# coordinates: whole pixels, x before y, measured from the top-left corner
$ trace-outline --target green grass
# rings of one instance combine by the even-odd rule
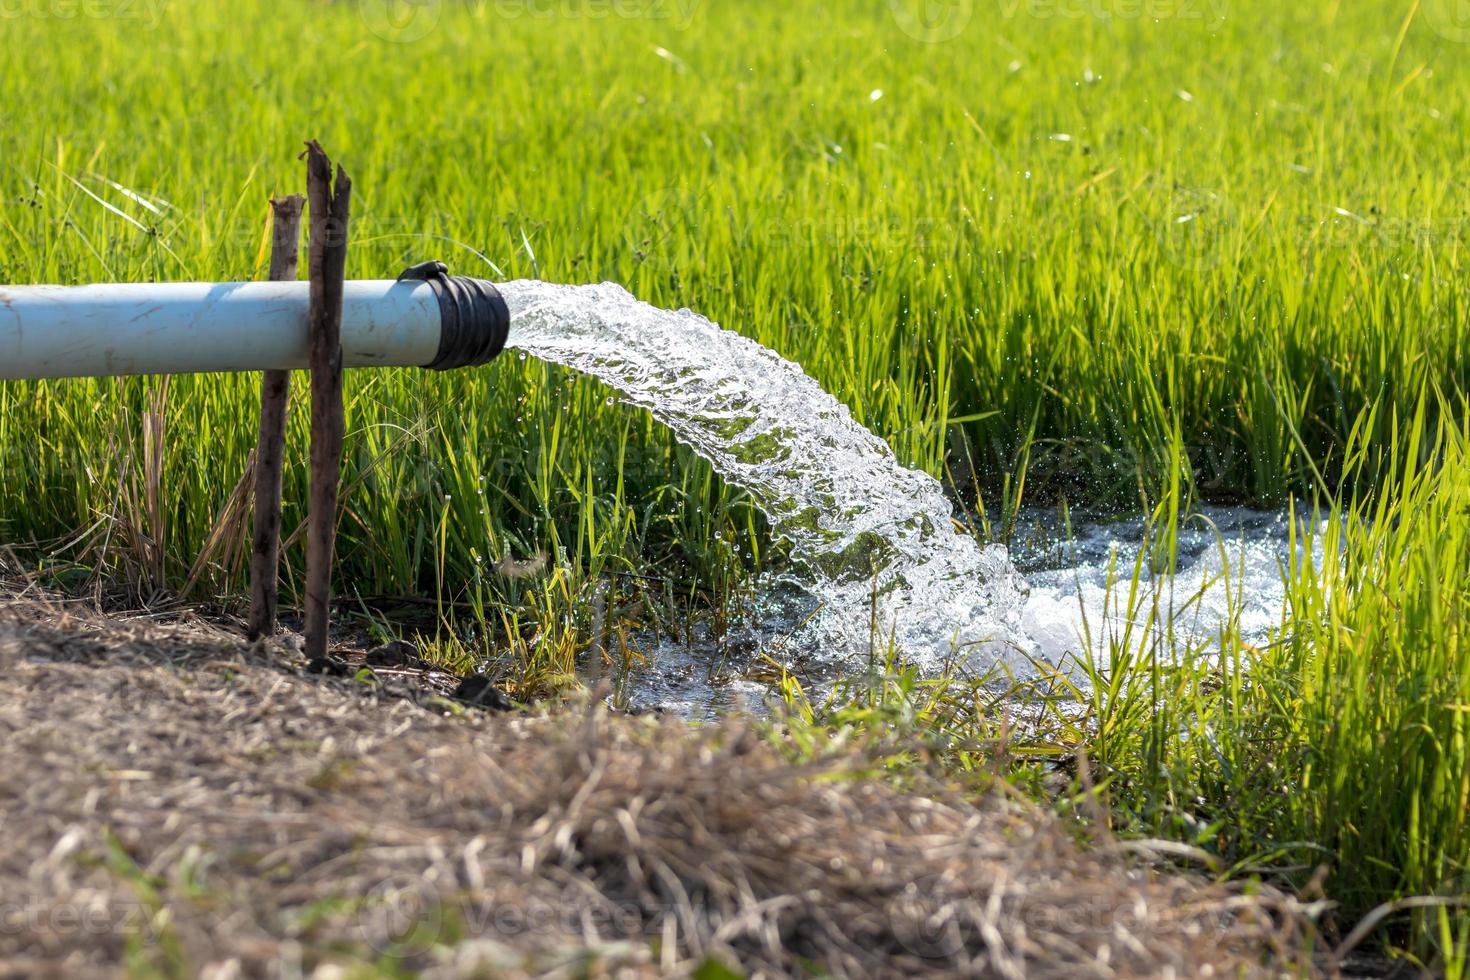
[[[1090,751],[1122,826],[1210,841],[1232,861],[1329,862],[1345,922],[1390,898],[1465,891],[1467,533],[1464,402],[1470,358],[1465,316],[1470,50],[1446,0],[1391,4],[963,2],[929,9],[973,14],[952,39],[923,41],[909,3],[490,2],[429,4],[438,20],[422,38],[388,41],[370,3],[205,3],[161,7],[32,3],[0,13],[0,281],[19,283],[260,277],[268,195],[301,189],[300,140],[317,136],[355,177],[351,277],[390,276],[410,262],[442,256],[463,274],[622,283],[651,303],[692,307],[800,362],[909,462],[941,476],[1003,536],[1020,502],[1136,510],[1205,499],[1340,507],[1342,563],[1296,576],[1284,641],[1262,653],[1231,647],[1224,671],[1165,671],[1141,651],[1118,650],[1115,686],[1098,693]],[[606,391],[536,362],[506,358],[489,369],[440,377],[408,372],[352,375],[339,589],[344,596],[427,595],[462,628],[445,655],[468,660],[493,647],[526,686],[555,686],[588,641],[596,602],[658,610],[730,593],[770,556],[758,514],[643,414],[608,405]],[[193,585],[196,597],[239,595],[239,551],[205,550],[254,443],[254,379],[174,378],[164,398],[148,380],[0,384],[0,542],[38,543],[71,574],[129,574],[144,589]],[[1427,958],[1466,949],[1470,918],[1423,910],[1393,937]],[[286,527],[305,516],[305,413],[294,414],[288,455]],[[546,573],[498,576],[496,564],[546,554]],[[163,407],[162,452],[144,446],[148,406]],[[304,548],[288,548],[287,592],[300,580]],[[115,185],[169,205],[146,209]]]
[[[1354,499],[1338,490],[1325,512],[1301,508],[1303,536],[1289,572],[1288,604],[1274,642],[1260,650],[1241,641],[1238,621],[1198,653],[1221,660],[1192,659],[1179,669],[1160,663],[1163,652],[1140,636],[1113,645],[1106,675],[1097,677],[1090,705],[1098,725],[1085,741],[1117,820],[1126,830],[1183,839],[1217,854],[1236,872],[1273,865],[1301,885],[1324,871],[1326,892],[1338,905],[1331,917],[1344,932],[1380,903],[1411,896],[1445,900],[1395,915],[1380,937],[1452,975],[1463,976],[1470,943],[1470,843],[1466,819],[1470,790],[1470,651],[1465,628],[1470,605],[1470,435],[1463,421],[1427,422],[1424,401],[1419,414],[1392,427],[1403,441],[1376,448],[1363,434],[1372,431],[1371,413],[1348,443],[1346,482],[1364,468],[1376,468],[1380,490]],[[1458,397],[1440,416],[1466,418],[1466,401]],[[1144,622],[1154,610],[1144,606],[1132,618]]]
[[[1375,937],[1380,945],[1439,974],[1463,978],[1470,944],[1470,826],[1465,819],[1470,793],[1470,647],[1466,638],[1470,601],[1470,432],[1464,422],[1429,423],[1424,413],[1403,422],[1404,443],[1375,449],[1364,440],[1367,423],[1348,440],[1345,481],[1378,458],[1381,491],[1351,499],[1336,487],[1323,510],[1300,511],[1282,628],[1264,649],[1244,642],[1238,609],[1232,611],[1217,640],[1191,645],[1153,632],[1167,622],[1157,595],[1135,587],[1148,575],[1146,548],[1135,567],[1114,569],[1125,599],[1113,614],[1136,625],[1111,641],[1087,691],[1077,692],[1061,677],[1040,686],[1051,693],[1025,735],[1008,734],[1009,699],[990,686],[951,677],[923,679],[890,663],[846,682],[828,701],[813,705],[798,688],[787,692],[795,711],[784,732],[802,752],[820,754],[833,745],[882,733],[899,773],[912,764],[936,765],[957,775],[1002,772],[1016,784],[1094,820],[1096,792],[1114,832],[1179,840],[1198,849],[1220,875],[1262,874],[1332,900],[1325,916],[1340,940],[1376,908],[1385,913]],[[1157,553],[1173,549],[1173,523],[1160,522],[1150,534]],[[1085,769],[1088,775],[1055,786],[1056,773]],[[1462,398],[1440,414],[1467,417]]]

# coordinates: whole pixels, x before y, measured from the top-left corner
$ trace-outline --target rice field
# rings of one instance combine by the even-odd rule
[[[613,280],[657,306],[692,308],[798,362],[909,463],[940,477],[986,536],[1006,541],[1024,507],[1157,516],[1153,560],[1168,564],[1172,528],[1204,501],[1295,510],[1322,545],[1289,572],[1288,604],[1275,642],[1250,646],[1227,627],[1205,656],[1171,667],[1143,637],[1116,644],[1081,719],[1058,713],[1041,739],[1012,745],[1002,760],[1016,784],[1038,790],[1058,756],[1088,760],[1058,808],[1095,787],[1118,833],[1170,838],[1209,854],[1223,877],[1257,874],[1329,897],[1338,938],[1390,902],[1366,942],[1452,976],[1466,975],[1470,887],[1470,456],[1466,249],[1470,241],[1470,23],[1452,0],[1357,4],[1252,0],[788,0],[428,0],[421,2],[0,1],[0,283],[261,279],[267,262],[268,197],[302,189],[301,141],[318,137],[355,179],[349,278],[385,278],[429,257],[485,279]],[[606,615],[655,623],[717,608],[783,559],[756,509],[643,413],[619,407],[595,384],[531,360],[505,357],[481,372],[350,374],[338,593],[353,611],[409,596],[427,610],[440,655],[464,666],[487,659],[508,685],[529,695],[566,690]],[[61,585],[125,581],[140,594],[235,606],[245,588],[241,481],[255,442],[256,378],[206,377],[0,384],[0,538]],[[1004,726],[974,698],[894,666],[830,706],[789,691],[814,740],[911,733],[957,772],[996,764],[979,746]],[[306,412],[292,411],[284,526],[305,520]],[[287,599],[302,579],[304,539],[285,549]]]

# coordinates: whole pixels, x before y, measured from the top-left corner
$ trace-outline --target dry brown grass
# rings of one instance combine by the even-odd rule
[[[536,717],[456,713],[428,692],[404,697],[359,682],[298,675],[281,648],[245,647],[228,631],[201,623],[124,623],[30,590],[21,598],[13,588],[0,613],[0,976],[125,973],[227,977],[425,971],[437,976],[686,974],[712,958],[748,975],[781,976],[819,969],[845,976],[936,974],[1010,977],[1239,976],[1308,972],[1309,926],[1291,898],[1149,869],[1106,843],[1084,851],[1050,819],[1013,800],[963,801],[937,788],[927,796],[854,775],[855,760],[796,767],[738,722],[705,728],[577,710]]]

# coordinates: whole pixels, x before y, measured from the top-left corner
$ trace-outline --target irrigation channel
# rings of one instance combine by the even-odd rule
[[[624,694],[631,704],[707,716],[733,703],[758,704],[767,688],[742,677],[742,650],[785,649],[810,675],[832,677],[866,664],[874,647],[891,641],[910,662],[931,671],[956,664],[977,675],[1001,668],[1013,678],[1033,677],[1052,665],[1085,684],[1081,662],[1122,644],[1177,656],[1207,656],[1223,624],[1234,621],[1244,642],[1262,644],[1280,627],[1291,538],[1286,516],[1231,509],[1204,511],[1180,529],[1172,574],[1140,577],[1142,588],[1133,590],[1134,569],[1146,531],[1143,520],[1059,529],[1040,522],[1014,554],[999,545],[983,547],[953,519],[953,508],[937,479],[901,465],[885,442],[854,420],[849,410],[790,360],[689,310],[666,311],[640,301],[616,284],[572,286],[520,280],[499,286],[512,314],[508,348],[597,377],[628,403],[646,409],[730,482],[751,495],[799,565],[761,587],[762,598],[735,637],[725,630],[717,641],[651,639],[655,648]]]

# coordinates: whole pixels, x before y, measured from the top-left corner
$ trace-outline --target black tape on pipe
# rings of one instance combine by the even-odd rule
[[[474,278],[447,275],[447,265],[438,261],[429,261],[408,268],[400,275],[399,280],[422,280],[428,282],[434,290],[439,303],[441,315],[441,334],[439,347],[434,359],[423,367],[436,370],[443,370],[481,365],[493,359],[502,351],[509,331],[510,316],[506,302],[492,283]]]

